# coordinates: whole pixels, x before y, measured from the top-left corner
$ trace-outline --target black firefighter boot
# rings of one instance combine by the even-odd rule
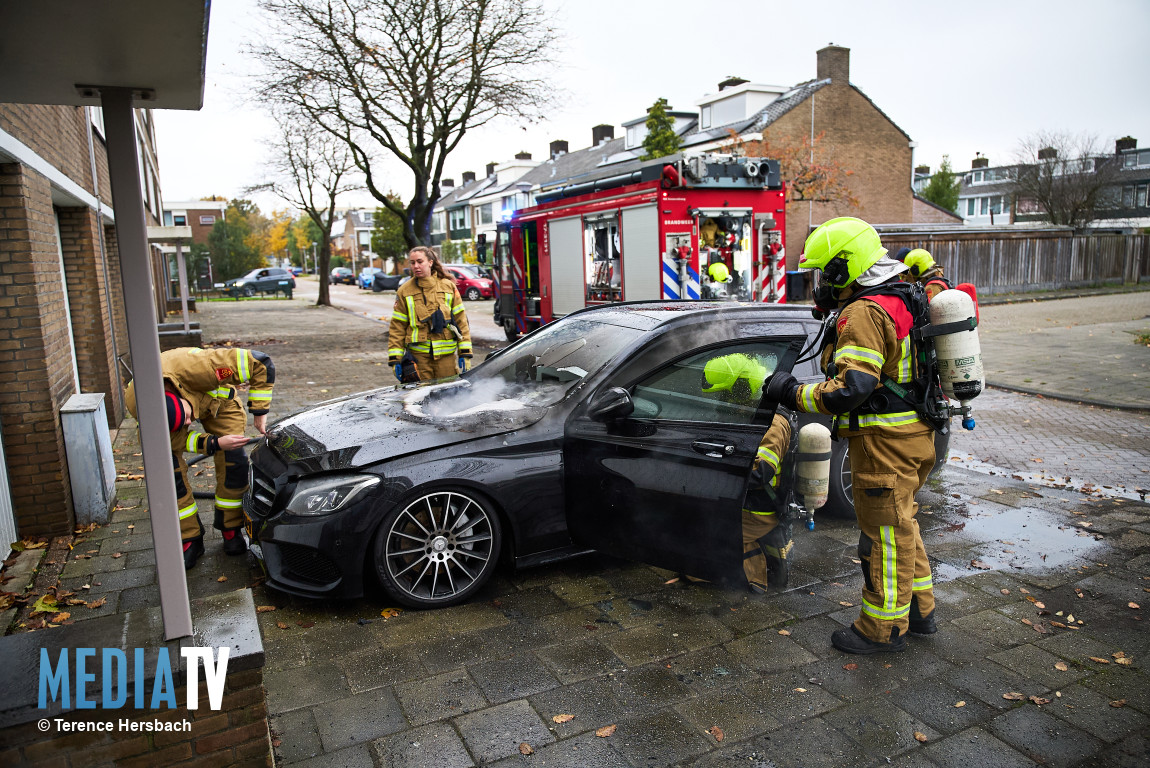
[[[223,542],[223,550],[225,554],[231,556],[242,554],[248,549],[240,527],[231,528],[225,527],[224,522],[223,511],[216,508],[215,513],[214,527],[222,532]]]
[[[183,541],[183,554],[185,570],[190,570],[195,564],[199,557],[203,555],[205,551],[203,540],[203,533],[191,539]]]
[[[758,540],[760,546],[766,559],[768,580],[768,586],[780,589],[785,588],[789,579],[789,556],[793,548],[792,528],[790,520],[784,519],[780,524]]]
[[[933,634],[937,632],[937,626],[935,618],[936,610],[932,610],[929,614],[923,616],[919,609],[917,596],[912,596],[912,600],[910,610],[908,633],[918,636],[924,636]]]
[[[831,638],[832,645],[837,649],[846,653],[866,655],[885,652],[901,652],[907,650],[906,636],[899,636],[897,628],[892,628],[890,643],[882,643],[873,641],[861,634],[853,625],[833,632]]]

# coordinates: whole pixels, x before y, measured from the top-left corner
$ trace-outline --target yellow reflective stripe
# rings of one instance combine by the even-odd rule
[[[464,307],[462,303],[461,303],[452,309],[452,314],[457,314],[464,311]]]
[[[237,349],[237,366],[239,378],[241,383],[246,383],[250,380],[249,351],[242,349]]]
[[[817,384],[807,384],[800,386],[796,403],[799,409],[805,412],[812,413],[819,413],[814,394]]]
[[[776,513],[772,511],[757,511],[744,508],[743,511],[752,514],[762,516],[770,516]]]
[[[858,427],[883,426],[897,426],[916,423],[919,419],[917,414],[913,411],[906,411],[884,414],[858,414]],[[845,427],[849,429],[850,419],[849,415],[840,415],[839,420],[840,427]]]
[[[903,338],[901,349],[901,356],[898,363],[898,368],[897,381],[900,383],[906,383],[911,381],[911,365],[912,359],[910,347],[910,336]]]
[[[207,393],[210,397],[229,399],[232,395],[232,391],[230,387],[220,387]]]
[[[459,346],[461,350],[470,352],[472,349],[472,344],[469,342],[461,342]]]
[[[197,444],[201,437],[207,437],[204,433],[194,431],[190,431],[187,438],[186,445],[186,450],[189,452],[198,452]]]
[[[249,399],[271,400],[273,394],[273,390],[249,390]]]
[[[404,353],[404,349],[400,348],[389,348],[388,351],[389,356],[397,355],[401,355]]]
[[[780,460],[777,454],[764,446],[759,446],[757,453],[758,457],[768,462],[776,469],[778,468]]]
[[[242,508],[242,499],[227,499],[216,496],[215,499],[215,506],[227,509]]]
[[[409,296],[405,298],[408,311],[408,321],[412,329],[411,342],[417,342],[419,336],[418,325],[416,322],[416,318],[413,297]]]
[[[398,319],[404,322],[408,322],[408,314],[397,311],[393,311],[392,319]]]
[[[179,519],[184,519],[197,513],[197,505],[194,500],[190,505],[179,510]]]
[[[911,605],[910,603],[900,606],[888,611],[873,605],[863,598],[862,612],[875,618],[882,620],[894,620],[909,615]]]
[[[418,343],[414,343],[408,346],[411,350],[419,352],[430,352],[430,345],[426,342],[420,342]]]
[[[920,590],[931,589],[933,585],[932,576],[930,575],[924,577],[914,578],[913,583],[912,590]]]
[[[452,310],[453,293],[444,293],[446,305],[450,312],[451,308]]]
[[[836,362],[843,358],[850,358],[872,364],[881,369],[884,362],[884,358],[882,354],[876,351],[862,347],[853,345],[847,345],[835,351],[834,360]]]
[[[879,526],[882,548],[882,556],[884,603],[883,610],[892,612],[895,608],[897,597],[897,548],[894,536],[894,526]]]

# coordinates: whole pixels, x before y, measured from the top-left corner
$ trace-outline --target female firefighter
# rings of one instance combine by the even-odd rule
[[[461,296],[454,281],[442,266],[432,248],[419,245],[408,253],[408,263],[413,278],[398,289],[389,327],[388,350],[389,363],[395,367],[396,377],[402,382],[430,381],[455,375],[469,368],[472,349],[469,326]]]
[[[790,374],[778,373],[767,383],[766,398],[800,410],[835,415],[838,434],[848,436],[854,503],[860,532],[859,553],[864,577],[862,609],[852,626],[832,633],[831,645],[844,652],[860,654],[906,650],[905,633],[930,634],[936,631],[931,572],[915,516],[918,506],[915,499],[935,461],[933,429],[919,416],[914,403],[904,401],[880,382],[898,382],[906,392],[914,388],[915,369],[910,333],[915,319],[895,291],[883,287],[897,282],[908,266],[888,257],[874,228],[858,218],[840,217],[820,225],[807,239],[799,268],[821,270],[820,293],[829,292],[834,298],[815,297],[820,306],[840,305],[832,354],[823,356],[826,382],[801,385]]]

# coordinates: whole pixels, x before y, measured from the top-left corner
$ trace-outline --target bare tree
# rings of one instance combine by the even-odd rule
[[[330,233],[338,196],[363,187],[355,179],[356,164],[348,147],[334,136],[308,121],[307,117],[280,110],[275,115],[279,130],[277,140],[268,143],[273,152],[268,165],[271,179],[247,191],[270,191],[291,205],[303,211],[323,234],[319,244],[317,274],[320,282],[317,304],[330,306],[329,275],[331,251]]]
[[[1039,212],[1052,224],[1081,227],[1092,221],[1099,211],[1112,206],[1112,192],[1120,167],[1112,155],[1107,154],[1094,135],[1042,131],[1023,138],[1016,153],[1017,166],[1014,170],[1011,189],[1019,213],[1023,215],[1030,211]]]
[[[538,0],[260,0],[261,8],[270,16],[266,38],[250,49],[263,64],[259,95],[267,102],[290,104],[348,146],[372,196],[404,221],[404,237],[409,248],[429,241],[431,209],[439,197],[444,162],[468,131],[500,117],[539,118],[551,102],[553,89],[539,74],[557,40]],[[398,159],[412,173],[413,193],[403,206],[388,197],[377,166],[380,154]]]

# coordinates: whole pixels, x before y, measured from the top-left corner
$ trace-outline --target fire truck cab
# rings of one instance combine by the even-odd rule
[[[509,221],[499,224],[494,254],[497,289],[494,315],[509,340],[585,306],[635,300],[717,300],[785,302],[784,191],[777,160],[706,154],[690,156],[676,155],[630,166],[625,172],[615,171],[543,188],[535,206],[516,211]]]

